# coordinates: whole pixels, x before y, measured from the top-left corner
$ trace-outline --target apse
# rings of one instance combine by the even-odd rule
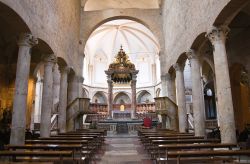
[[[128,56],[131,62],[134,63],[136,68],[139,72],[137,79],[138,87],[152,86],[160,82],[160,76],[159,53],[160,47],[157,39],[151,31],[147,27],[142,24],[132,20],[124,19],[120,19],[114,20],[104,23],[93,31],[88,40],[85,47],[85,59],[84,63],[83,76],[85,77],[84,84],[91,86],[99,87],[103,87],[107,88],[106,76],[104,70],[108,69],[109,64],[113,62],[116,55],[120,51],[121,46]]]

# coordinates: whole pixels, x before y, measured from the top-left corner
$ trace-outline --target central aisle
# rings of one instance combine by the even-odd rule
[[[103,146],[104,155],[100,157],[100,161],[96,163],[101,164],[150,164],[154,163],[152,162],[140,142],[138,136],[132,135],[115,135],[111,136],[107,136],[104,147]]]

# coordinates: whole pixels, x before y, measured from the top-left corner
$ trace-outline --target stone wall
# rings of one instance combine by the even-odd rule
[[[166,73],[174,62],[175,63],[181,54],[189,49],[194,41],[198,35],[206,31],[211,28],[215,20],[221,11],[227,4],[231,0],[207,0],[203,1],[199,0],[165,0],[162,7],[163,14],[162,19],[163,17],[163,24],[165,44],[166,64],[165,69]]]
[[[37,37],[46,42],[57,56],[62,57],[66,61],[68,65],[72,66],[76,73],[80,75],[82,74],[82,57],[79,53],[80,15],[80,0],[23,0],[19,1],[13,0],[0,0],[2,2],[14,10],[24,21],[30,29],[33,35]]]

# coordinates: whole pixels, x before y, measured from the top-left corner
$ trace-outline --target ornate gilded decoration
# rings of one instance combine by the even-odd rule
[[[133,78],[133,76],[137,74],[139,72],[135,69],[135,65],[134,64],[130,62],[128,55],[123,51],[122,46],[121,47],[121,48],[117,55],[116,54],[114,62],[109,65],[109,69],[106,71],[106,74],[111,75],[111,80],[116,83],[126,83],[130,82]]]
[[[112,69],[118,70],[116,69],[122,70],[127,69],[131,70],[135,70],[135,65],[129,61],[131,60],[127,59],[129,58],[125,52],[123,50],[121,45],[121,48],[117,55],[116,54],[115,61],[109,65],[109,70]]]

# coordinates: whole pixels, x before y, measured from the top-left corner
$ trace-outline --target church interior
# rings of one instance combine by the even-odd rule
[[[47,163],[122,164],[191,163],[250,163],[250,0],[57,0],[0,0],[0,163],[6,164],[19,163],[32,163],[36,164]]]

